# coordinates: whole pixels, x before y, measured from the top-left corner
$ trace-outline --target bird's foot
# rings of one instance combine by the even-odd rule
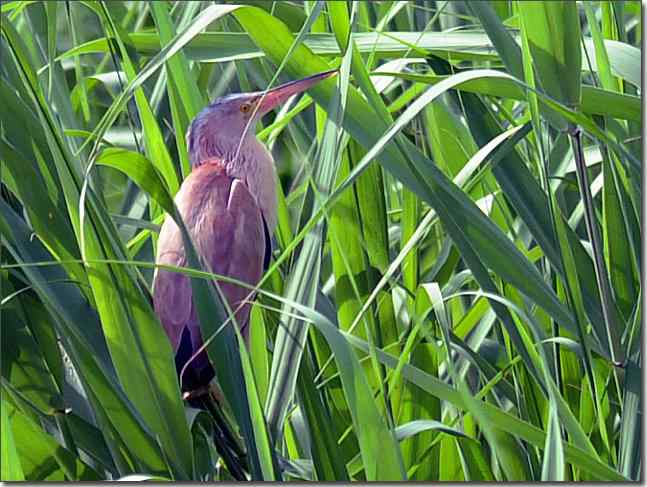
[[[187,401],[201,397],[207,394],[209,391],[208,387],[204,386],[206,387],[200,387],[200,388],[189,391],[185,391],[182,396],[182,399]]]
[[[214,398],[217,403],[222,403],[223,398],[223,394],[220,388],[217,383],[212,382],[206,386],[199,387],[190,391],[185,391],[182,396],[183,400],[187,401],[199,398],[208,394],[209,394]]]

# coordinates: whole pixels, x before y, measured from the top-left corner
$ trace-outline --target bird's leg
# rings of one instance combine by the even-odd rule
[[[232,432],[227,420],[220,409],[222,398],[219,388],[216,387],[212,388],[212,393],[203,396],[203,403],[224,435],[228,445],[244,463],[246,467],[246,453],[240,445]]]
[[[188,391],[184,392],[182,398],[191,404],[200,405],[209,411],[215,422],[217,422],[223,432],[228,444],[235,452],[240,457],[245,457],[246,455],[244,451],[235,438],[225,417],[220,410],[223,400],[223,394],[220,388],[216,382],[212,381],[209,385]]]
[[[223,394],[218,384],[212,381],[208,385],[199,387],[193,390],[185,391],[182,395],[182,399],[190,402],[201,397],[205,395],[210,395],[215,400],[217,404],[221,404],[223,400]]]
[[[211,381],[209,385],[200,387],[184,393],[182,398],[196,405],[194,407],[201,407],[209,412],[214,422],[214,441],[218,451],[226,465],[234,477],[240,480],[246,480],[243,478],[237,478],[249,468],[246,453],[235,437],[225,417],[220,409],[223,399],[223,394],[219,386],[215,381]]]
[[[217,407],[214,403],[214,399],[208,393],[204,393],[199,396],[193,398],[201,403],[209,412],[214,420],[214,441],[215,447],[231,475],[238,481],[244,481],[248,480],[247,476],[243,467],[236,443],[231,441],[231,435],[219,412]]]
[[[208,394],[209,390],[208,387],[204,386],[190,391],[185,391],[182,396],[182,399],[186,401],[192,401],[196,399],[200,398],[205,395]]]

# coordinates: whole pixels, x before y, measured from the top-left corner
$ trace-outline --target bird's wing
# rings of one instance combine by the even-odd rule
[[[246,186],[239,180],[225,175],[217,166],[211,167],[206,165],[195,169],[182,186],[176,197],[176,204],[194,241],[197,250],[214,273],[225,275],[255,286],[261,278],[266,245],[261,212]],[[154,286],[154,299],[155,309],[175,350],[177,350],[183,329],[188,326],[190,330],[194,347],[199,344],[199,325],[193,309],[190,279],[186,275],[158,269]],[[185,266],[186,260],[182,239],[179,229],[171,218],[166,218],[158,240],[157,264]],[[231,283],[220,283],[220,287],[232,309],[237,310],[236,317],[245,335],[249,312],[249,305],[244,305],[238,309],[239,304],[251,299],[248,289]]]
[[[258,283],[262,275],[266,246],[264,225],[261,211],[246,185],[241,180],[228,178],[230,185],[226,201],[218,201],[218,204],[224,203],[226,210],[219,218],[214,218],[210,224],[204,226],[204,232],[197,234],[198,244],[204,251],[204,255],[213,272],[225,275],[254,286]],[[247,336],[247,327],[249,315],[249,303],[255,295],[248,288],[231,283],[221,282],[220,288],[235,314],[238,323],[244,336]]]
[[[181,273],[158,268],[155,273],[153,294],[154,308],[168,336],[174,351],[177,351],[183,331],[187,324],[193,312],[192,295],[190,279],[185,275]],[[183,267],[187,264],[180,231],[172,218],[167,216],[162,226],[158,241],[158,252],[156,261],[157,265],[167,265]]]

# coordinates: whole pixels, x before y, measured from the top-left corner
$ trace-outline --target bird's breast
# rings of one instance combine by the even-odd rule
[[[246,186],[260,210],[271,235],[276,226],[277,220],[277,196],[276,192],[277,178],[274,161],[269,151],[255,137],[250,137],[242,144],[236,144],[226,150],[220,148],[216,155],[208,151],[201,155],[200,163],[194,166],[192,172],[184,182],[183,187],[188,186],[192,188],[181,188],[180,193],[204,192],[209,190],[209,186],[204,181],[215,174],[219,174],[224,170],[227,176],[241,181]],[[225,146],[212,141],[212,147]],[[191,200],[196,201],[195,196]]]

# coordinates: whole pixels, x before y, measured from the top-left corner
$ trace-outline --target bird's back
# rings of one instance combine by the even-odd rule
[[[255,286],[262,275],[266,247],[264,225],[260,209],[244,183],[227,175],[222,165],[215,161],[196,167],[182,185],[175,199],[177,207],[194,242],[197,251],[214,273],[228,276]],[[180,370],[188,359],[202,344],[198,319],[193,305],[190,278],[180,273],[158,269],[154,281],[154,306],[176,353],[176,363]],[[159,236],[156,263],[162,265],[187,266],[181,233],[172,218],[166,217]],[[234,284],[219,282],[220,287],[235,315],[243,336],[247,337],[251,296],[249,289]],[[187,367],[186,377],[182,377],[183,391],[206,385],[214,374],[204,352]]]

